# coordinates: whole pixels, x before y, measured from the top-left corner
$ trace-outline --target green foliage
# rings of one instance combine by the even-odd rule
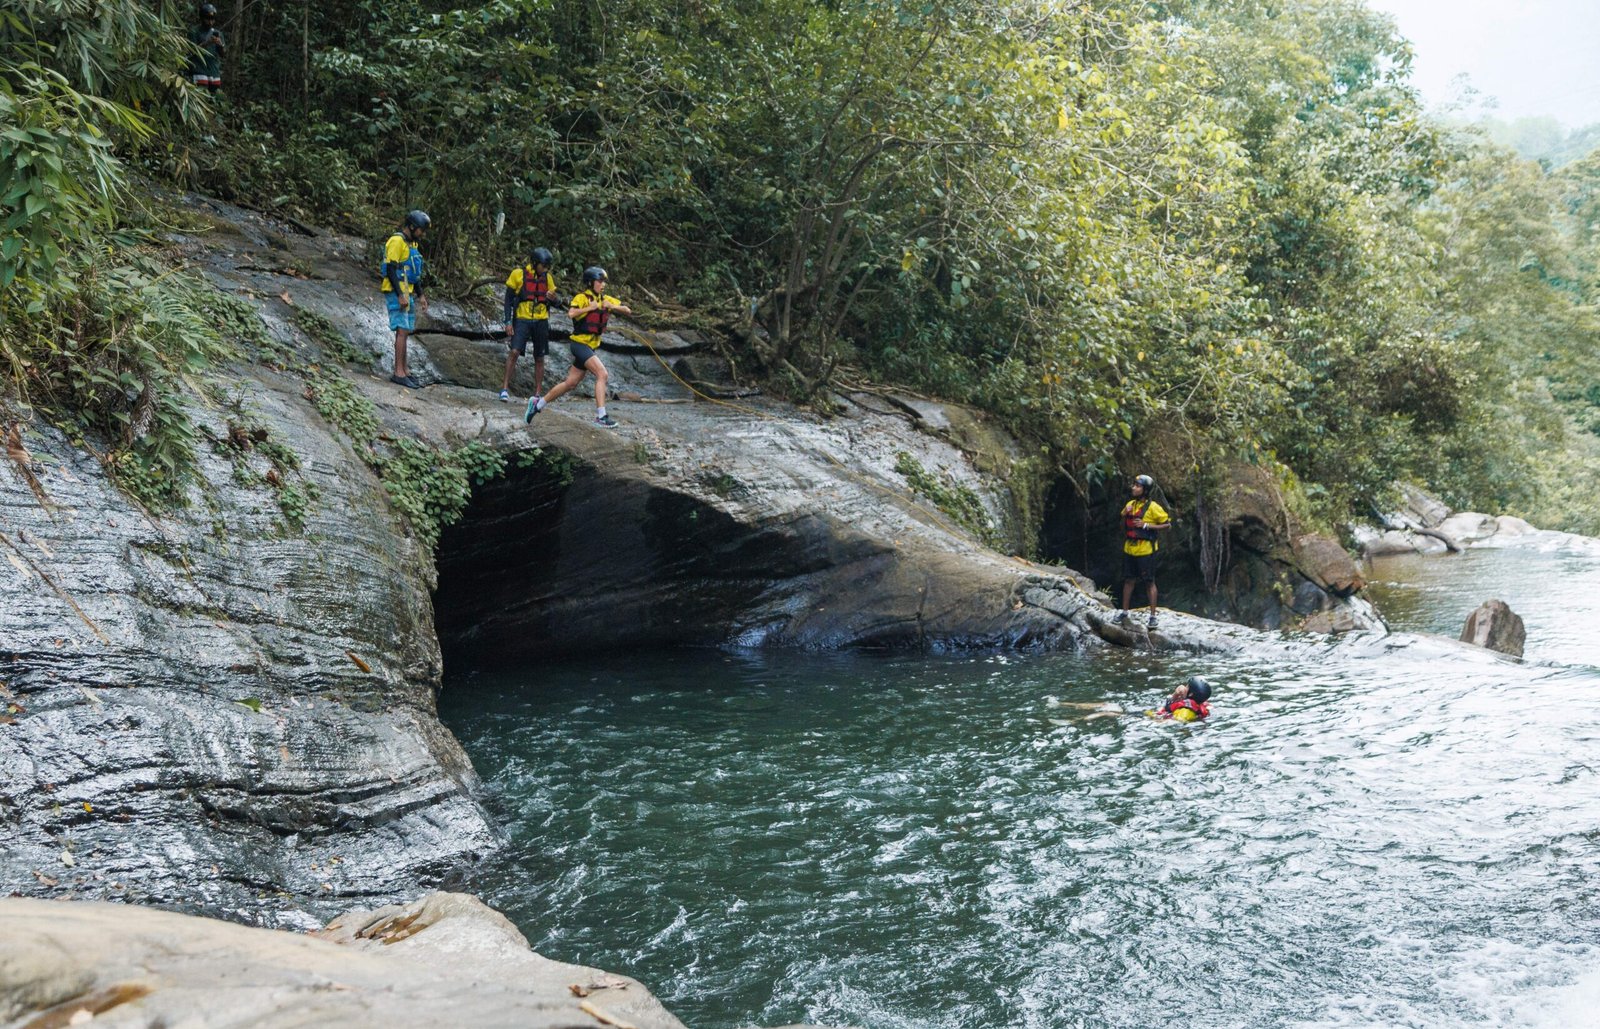
[[[931,502],[959,525],[991,547],[998,547],[1003,542],[991,523],[987,512],[978,496],[968,487],[958,482],[947,473],[941,477],[928,472],[911,454],[901,451],[896,453],[895,470],[904,477],[914,492]]]
[[[463,469],[472,485],[480,485],[498,478],[504,473],[505,463],[504,455],[486,444],[473,440],[462,445],[451,454],[451,461]]]
[[[302,473],[299,457],[283,443],[273,438],[268,429],[248,420],[229,422],[225,435],[213,441],[216,448],[233,462],[233,481],[246,488],[266,486],[274,491],[281,515],[283,528],[293,532],[302,532],[306,516],[321,495],[320,487]],[[267,470],[257,473],[250,460],[252,453],[267,459]]]
[[[103,249],[74,249],[54,265],[50,278],[20,277],[10,290],[0,291],[0,362],[17,396],[48,414],[76,437],[103,447],[107,466],[137,500],[156,510],[185,504],[185,487],[194,469],[196,434],[182,401],[189,375],[229,352],[222,337],[202,313],[202,297],[210,287],[169,270],[112,238]]]
[[[302,332],[320,347],[324,354],[335,359],[351,363],[370,363],[372,355],[357,346],[328,318],[319,312],[303,307],[295,307],[293,313],[295,322]]]
[[[578,464],[577,460],[565,452],[534,447],[517,452],[515,460],[518,469],[536,469],[551,477],[559,488],[564,488],[570,485],[574,480]]]
[[[436,544],[443,529],[458,520],[470,499],[473,485],[489,481],[503,473],[505,460],[497,451],[477,441],[471,441],[454,450],[439,450],[417,440],[401,439],[390,441],[386,452],[375,456],[374,464],[394,505],[408,520],[424,545],[431,550]]]
[[[400,439],[392,441],[386,454],[376,455],[374,464],[395,507],[410,523],[425,547],[431,550],[444,526],[453,523],[470,500],[471,488],[466,470],[440,452],[416,440]]]
[[[0,347],[14,387],[73,417],[82,433],[114,441],[109,462],[139,495],[175,503],[188,459],[179,393],[188,329],[127,349],[152,323],[130,305],[83,315],[76,280],[134,274],[133,242],[115,236],[125,157],[191,177],[223,195],[373,233],[413,205],[431,210],[430,265],[460,283],[539,242],[553,247],[565,282],[594,260],[610,264],[624,297],[635,287],[715,311],[734,366],[794,399],[820,399],[841,367],[984,406],[1029,443],[1031,482],[1066,473],[1086,485],[1140,454],[1200,482],[1230,460],[1279,462],[1294,471],[1325,522],[1359,510],[1395,477],[1422,478],[1464,505],[1535,510],[1566,491],[1550,467],[1590,468],[1600,272],[1600,157],[1573,160],[1554,173],[1427,119],[1408,79],[1411,53],[1389,19],[1352,0],[1256,5],[1210,0],[1131,5],[961,1],[935,9],[886,0],[574,4],[518,0],[246,6],[231,23],[228,118],[184,129],[209,113],[175,74],[188,56],[181,30],[136,0],[10,0],[21,16],[0,20],[0,273]],[[343,378],[308,370],[308,396],[402,492],[414,523],[436,526],[486,457],[455,452],[423,490],[398,485],[423,459],[383,439],[375,410]],[[216,294],[183,300],[266,361],[295,364],[246,304]],[[298,327],[338,360],[366,359],[331,327],[300,311]],[[570,482],[571,462],[541,454],[551,474]],[[122,346],[108,362],[87,338]],[[1037,488],[1021,505],[1037,518]]]
[[[365,456],[378,438],[381,427],[376,407],[357,390],[353,383],[332,369],[308,377],[306,394],[321,415],[332,425],[338,428],[357,445],[357,450]]]

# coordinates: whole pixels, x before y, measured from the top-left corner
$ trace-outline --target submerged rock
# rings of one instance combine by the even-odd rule
[[[1515,614],[1505,602],[1497,599],[1491,599],[1472,612],[1467,618],[1460,640],[1477,646],[1518,657],[1523,656],[1526,637],[1525,625],[1521,617]]]

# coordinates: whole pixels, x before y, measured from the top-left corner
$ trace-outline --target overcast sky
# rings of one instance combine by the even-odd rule
[[[1457,93],[1451,80],[1465,72],[1476,89],[1499,100],[1498,110],[1489,112],[1502,119],[1549,115],[1574,128],[1600,122],[1600,0],[1367,0],[1370,6],[1395,16],[1402,34],[1415,45],[1414,80],[1431,106],[1446,103]]]

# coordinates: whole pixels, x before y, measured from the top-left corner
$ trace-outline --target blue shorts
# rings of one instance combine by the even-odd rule
[[[392,292],[384,293],[389,319],[389,326],[391,330],[400,330],[413,331],[415,327],[415,312],[417,301],[415,295],[412,295],[409,307],[403,311],[400,307],[398,295]]]

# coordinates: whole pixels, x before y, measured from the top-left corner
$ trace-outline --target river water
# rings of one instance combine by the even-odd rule
[[[480,770],[513,843],[469,885],[514,919],[542,954],[636,975],[693,1029],[810,1022],[887,1029],[1203,1026],[1600,1026],[1600,719],[1588,702],[1600,683],[1600,543],[1542,533],[1498,547],[1374,568],[1374,591],[1394,627],[1456,633],[1471,607],[1499,595],[1528,619],[1528,662],[1518,663],[1436,641],[1270,637],[1249,656],[1124,654],[931,658],[711,652],[611,655],[447,684],[442,712]],[[1212,719],[1189,728],[1133,716],[1087,719],[1071,704],[1111,702],[1136,713],[1192,672],[1216,682]]]

